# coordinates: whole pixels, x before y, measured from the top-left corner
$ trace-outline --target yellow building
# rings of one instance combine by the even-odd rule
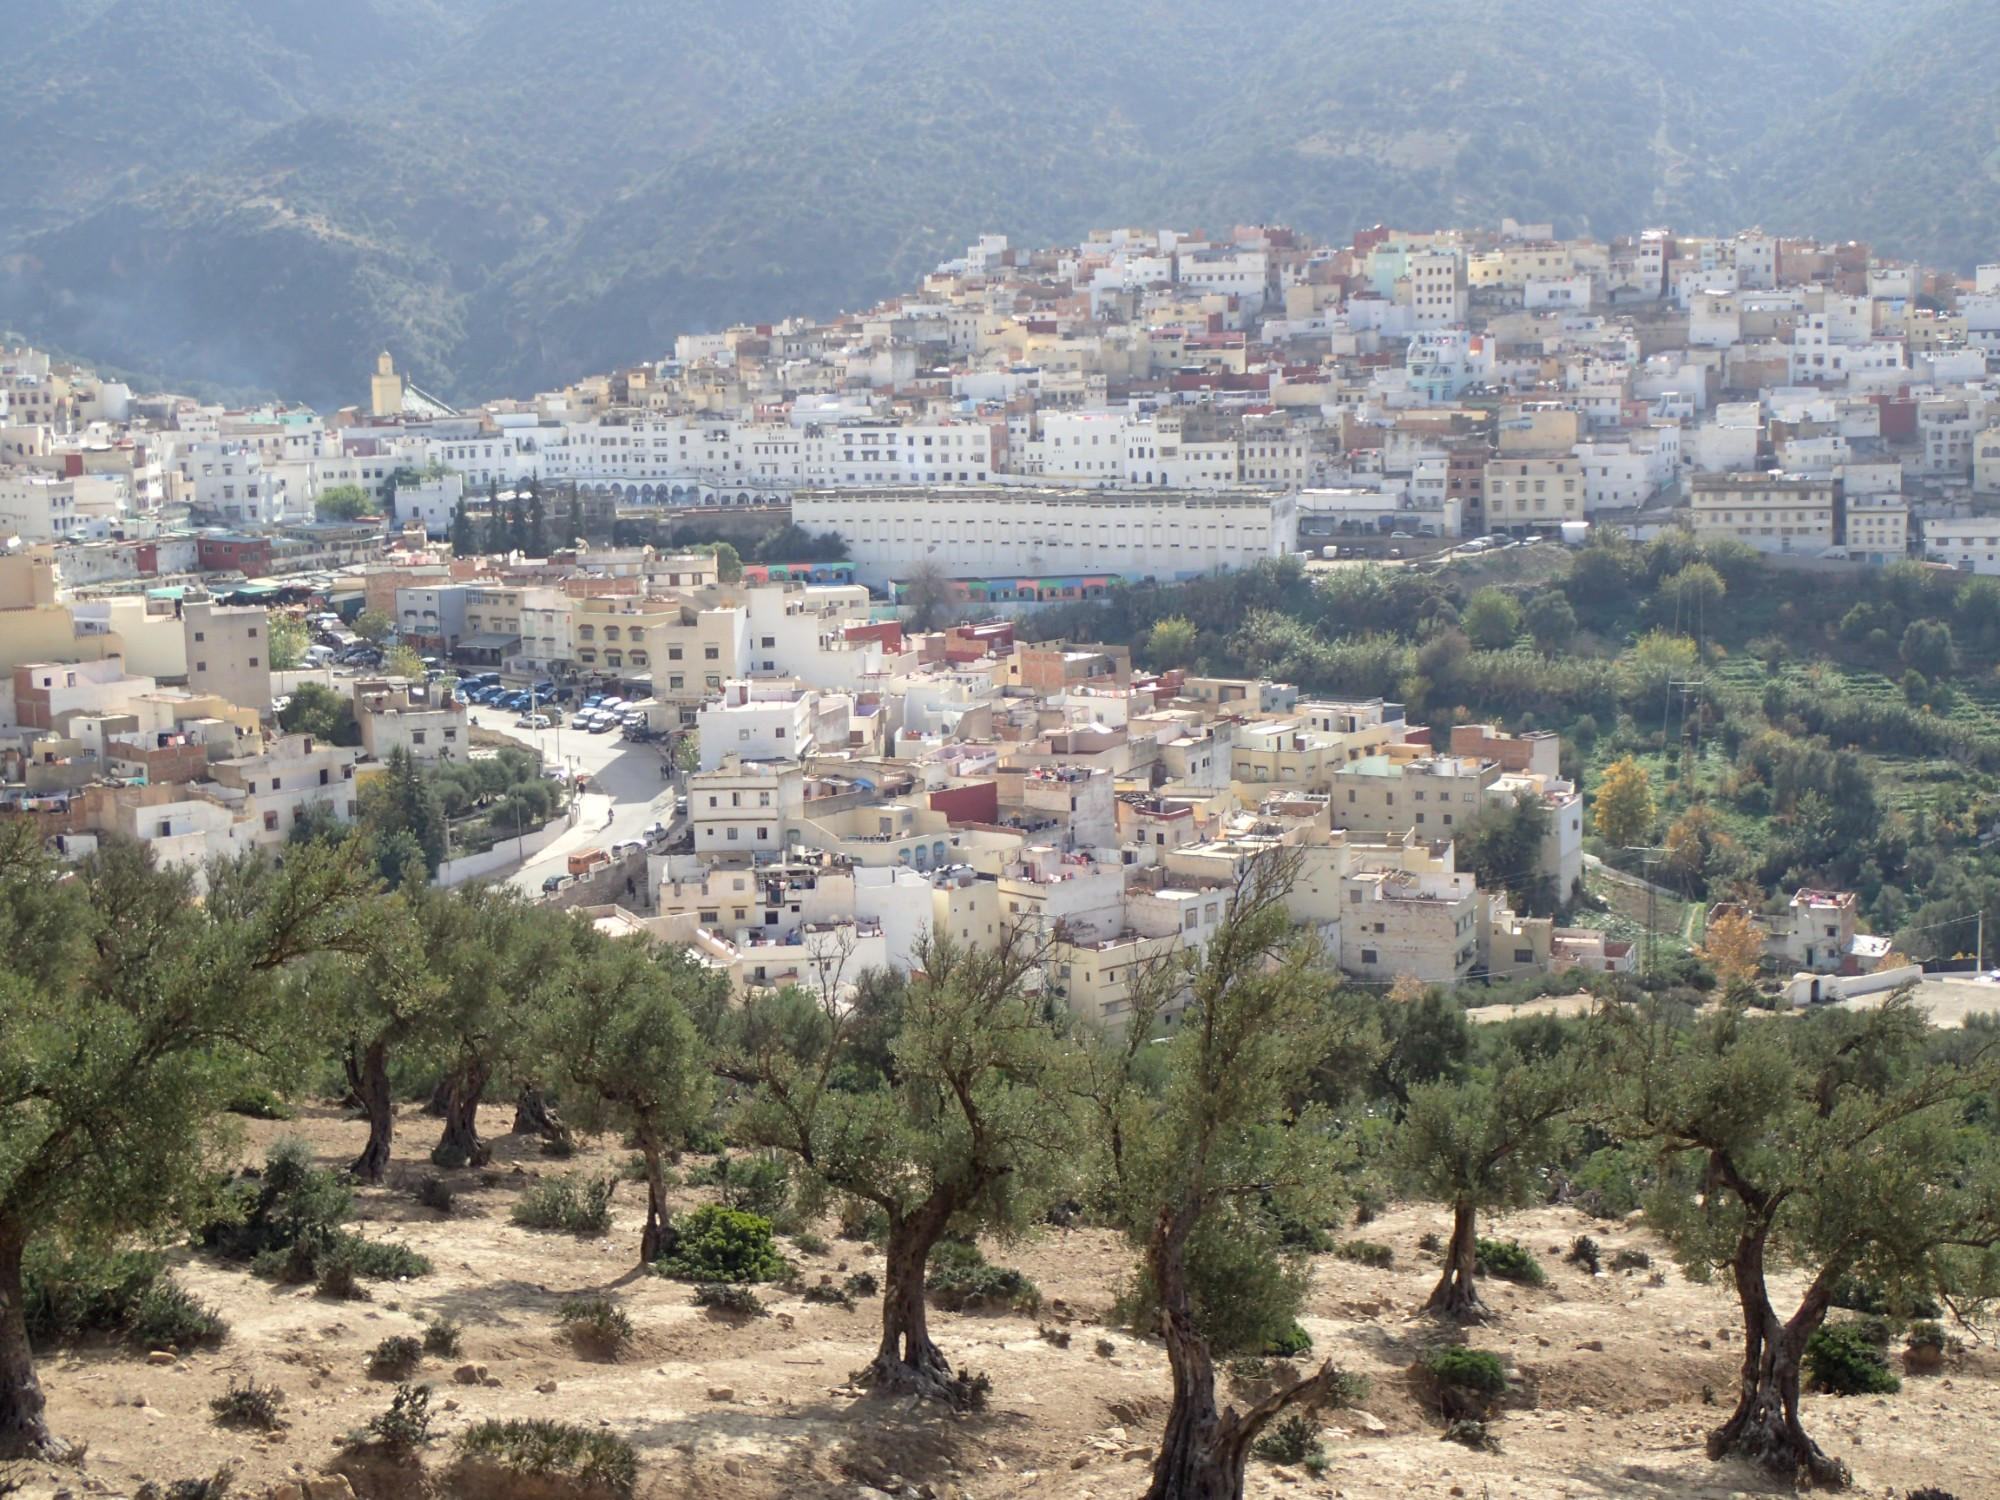
[[[376,417],[389,417],[399,415],[403,409],[403,380],[395,371],[391,355],[385,350],[378,355],[376,374],[371,378],[371,413]]]

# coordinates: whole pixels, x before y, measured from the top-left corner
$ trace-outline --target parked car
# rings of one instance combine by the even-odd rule
[[[611,854],[614,859],[621,858],[629,853],[641,850],[645,846],[638,840],[623,840],[613,844]]]
[[[665,824],[656,821],[643,831],[643,838],[649,842],[654,842],[665,839],[668,833]]]
[[[569,727],[575,730],[588,730],[591,725],[592,716],[585,712],[580,711],[570,719]]]
[[[547,877],[542,884],[542,890],[545,895],[557,892],[567,883],[569,877],[558,874],[554,874]]]
[[[516,727],[522,727],[534,730],[545,730],[551,727],[551,720],[546,716],[538,713],[523,716],[516,721]]]
[[[587,726],[588,731],[593,734],[608,733],[615,725],[615,720],[606,715],[599,714],[592,716]]]

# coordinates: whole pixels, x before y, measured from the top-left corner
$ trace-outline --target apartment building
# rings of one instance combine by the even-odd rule
[[[240,707],[267,713],[272,701],[267,612],[263,608],[217,605],[210,600],[184,600],[182,613],[189,691],[198,694],[212,694]]]
[[[1839,541],[1844,531],[1844,512],[1839,488],[1833,480],[1818,480],[1776,473],[1706,474],[1693,476],[1690,485],[1690,523],[1696,535],[1704,540],[1719,536],[1734,537],[1761,551],[1821,556]]]
[[[361,751],[294,735],[271,740],[262,753],[214,761],[210,768],[214,799],[249,821],[251,842],[262,847],[282,846],[294,828],[322,807],[342,821],[351,821],[360,814],[354,767]]]
[[[695,837],[695,853],[705,857],[738,857],[767,860],[784,852],[805,808],[805,773],[798,761],[743,761],[732,754],[724,756],[714,769],[694,772],[689,779],[689,811]]]
[[[1586,518],[1588,495],[1584,462],[1572,457],[1557,458],[1501,457],[1487,462],[1484,473],[1484,495],[1487,523],[1492,532],[1547,532],[1559,529],[1563,521],[1580,521]]]

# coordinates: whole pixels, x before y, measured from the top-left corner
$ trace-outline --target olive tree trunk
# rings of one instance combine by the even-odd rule
[[[573,1134],[568,1125],[560,1119],[541,1088],[532,1084],[523,1084],[518,1093],[512,1129],[513,1134],[534,1134],[553,1144],[564,1147],[573,1145]]]
[[[1788,1476],[1807,1474],[1816,1486],[1844,1486],[1851,1477],[1845,1464],[1825,1453],[1804,1430],[1799,1415],[1802,1360],[1806,1343],[1822,1323],[1829,1302],[1824,1276],[1810,1287],[1793,1317],[1782,1321],[1771,1304],[1766,1287],[1764,1232],[1760,1229],[1742,1238],[1732,1261],[1732,1272],[1743,1314],[1745,1342],[1738,1403],[1728,1420],[1709,1436],[1707,1447],[1711,1459],[1733,1454],[1748,1458],[1769,1470]]]
[[[482,1062],[463,1063],[450,1074],[444,1090],[444,1127],[439,1144],[432,1154],[433,1163],[442,1167],[483,1166],[490,1162],[490,1145],[478,1135],[477,1110],[489,1076],[489,1070]]]
[[[0,1459],[44,1459],[62,1456],[68,1449],[52,1436],[45,1422],[45,1399],[37,1377],[26,1325],[22,1278],[23,1239],[19,1234],[0,1233]]]
[[[1455,1203],[1452,1234],[1446,1252],[1443,1272],[1424,1309],[1460,1321],[1469,1321],[1484,1317],[1486,1309],[1479,1295],[1476,1279],[1477,1244],[1475,1207],[1468,1199]]]
[[[385,1174],[391,1157],[394,1123],[393,1103],[387,1062],[388,1050],[386,1042],[378,1040],[363,1046],[350,1045],[345,1061],[345,1069],[351,1092],[368,1123],[368,1137],[364,1149],[351,1165],[350,1172],[360,1181],[372,1184],[379,1183]]]
[[[925,1286],[928,1256],[948,1225],[955,1204],[940,1190],[907,1214],[888,1204],[889,1226],[883,1294],[882,1336],[876,1357],[860,1375],[860,1380],[886,1393],[919,1395],[966,1406],[975,1400],[972,1384],[957,1376],[929,1335]]]
[[[1146,1258],[1158,1292],[1160,1329],[1169,1359],[1173,1383],[1172,1402],[1145,1500],[1242,1500],[1248,1456],[1265,1427],[1287,1407],[1316,1408],[1332,1389],[1337,1373],[1330,1360],[1311,1376],[1275,1392],[1243,1413],[1231,1406],[1218,1411],[1213,1357],[1205,1339],[1194,1326],[1184,1249],[1195,1218],[1162,1210],[1149,1241]]]
[[[674,1235],[669,1225],[664,1167],[664,1149],[661,1134],[655,1122],[641,1115],[634,1132],[635,1140],[643,1158],[647,1195],[647,1208],[640,1249],[640,1263],[648,1266],[673,1248]]]

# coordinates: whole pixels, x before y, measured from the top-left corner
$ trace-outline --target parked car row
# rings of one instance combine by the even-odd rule
[[[616,729],[631,731],[647,727],[645,711],[615,696],[593,695],[583,701],[570,721],[570,728],[593,733],[606,733]]]

